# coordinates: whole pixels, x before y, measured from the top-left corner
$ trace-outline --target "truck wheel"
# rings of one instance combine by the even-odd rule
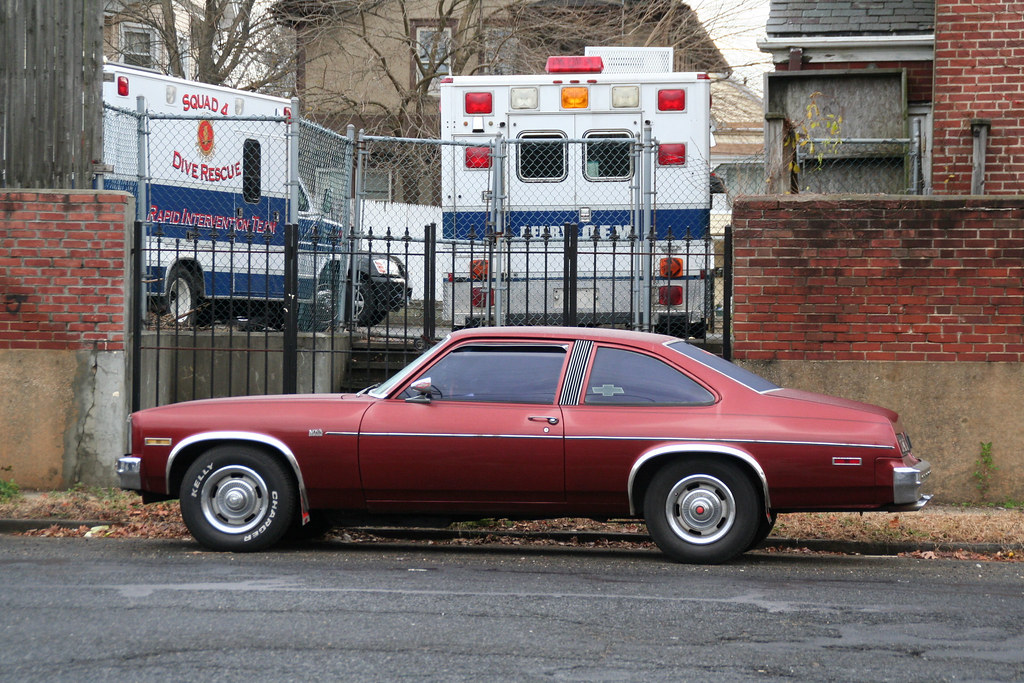
[[[167,312],[173,317],[176,324],[183,325],[194,325],[197,318],[197,310],[199,302],[199,288],[196,276],[189,270],[180,266],[175,266],[168,277],[166,298],[167,304]]]
[[[194,538],[203,546],[218,551],[247,552],[262,550],[277,542],[289,530],[296,515],[297,501],[296,487],[282,465],[260,450],[245,445],[224,445],[213,448],[199,457],[187,471],[180,489],[180,503],[182,518]]]
[[[379,306],[373,293],[371,285],[367,280],[360,280],[354,291],[352,316],[357,325],[363,327],[373,326],[381,322],[387,316],[387,311]]]
[[[655,474],[644,498],[645,520],[651,537],[662,551],[674,560],[688,563],[709,564],[725,562],[747,550],[758,530],[758,514],[759,498],[750,480],[736,466],[710,459],[702,458],[670,463]]]

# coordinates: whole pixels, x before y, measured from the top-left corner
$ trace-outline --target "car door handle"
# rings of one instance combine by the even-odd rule
[[[527,420],[534,421],[541,421],[546,422],[551,425],[555,425],[559,423],[559,419],[555,417],[545,416],[530,416]]]

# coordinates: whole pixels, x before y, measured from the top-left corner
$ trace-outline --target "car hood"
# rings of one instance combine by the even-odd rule
[[[874,414],[885,418],[894,424],[898,422],[898,414],[894,411],[877,405],[850,400],[834,396],[793,389],[782,388],[768,393],[765,395],[775,397],[849,409]]]

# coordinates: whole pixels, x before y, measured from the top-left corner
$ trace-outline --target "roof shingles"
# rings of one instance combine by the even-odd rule
[[[769,37],[798,36],[851,36],[929,34],[934,32],[935,0],[772,0],[766,30]]]

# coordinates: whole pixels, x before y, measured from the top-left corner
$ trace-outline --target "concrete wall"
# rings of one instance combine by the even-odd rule
[[[269,332],[250,336],[224,331],[211,335],[204,330],[199,350],[193,347],[196,341],[189,332],[177,341],[174,336],[164,333],[159,337],[155,331],[146,331],[142,333],[141,408],[195,399],[254,394],[275,394],[283,391],[283,332]],[[344,385],[350,354],[350,338],[348,334],[336,334],[333,339],[326,334],[298,333],[297,392],[302,393],[323,393],[336,392]]]
[[[108,192],[0,190],[0,423],[2,430],[0,441],[0,477],[12,479],[25,488],[57,488],[80,482],[92,485],[111,485],[114,460],[123,453],[125,419],[128,412],[125,367],[127,298],[126,293],[127,235],[135,204],[127,194]]]
[[[734,208],[735,360],[781,384],[884,405],[899,411],[919,453],[934,463],[934,491],[945,501],[978,501],[982,498],[973,475],[983,442],[991,442],[996,466],[988,500],[1024,499],[1024,418],[1020,417],[1024,385],[1024,197],[785,197],[740,199]]]

